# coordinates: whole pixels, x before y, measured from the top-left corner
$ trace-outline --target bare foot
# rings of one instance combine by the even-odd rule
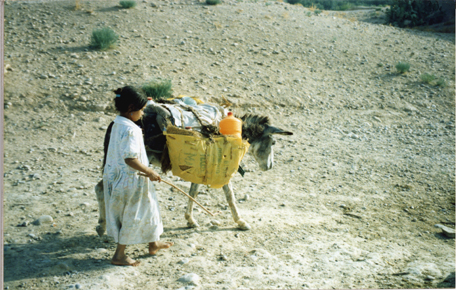
[[[170,247],[175,244],[172,242],[163,242],[157,241],[159,242],[155,242],[149,243],[149,254],[152,255],[156,255],[159,250],[164,249],[170,248]]]
[[[111,261],[111,264],[121,266],[131,266],[135,267],[140,265],[140,262],[138,261],[136,261],[126,256],[122,259],[114,259],[114,257]]]

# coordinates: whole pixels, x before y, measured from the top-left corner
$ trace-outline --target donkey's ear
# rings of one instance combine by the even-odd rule
[[[271,126],[270,126],[265,130],[265,134],[271,134],[288,135],[293,135],[293,133],[291,132],[282,130],[282,129]]]

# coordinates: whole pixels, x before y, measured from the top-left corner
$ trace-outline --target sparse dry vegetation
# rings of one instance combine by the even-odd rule
[[[82,9],[81,0],[75,0],[74,10],[77,11]]]
[[[368,11],[324,12],[317,16],[307,8],[276,1],[224,0],[222,5],[208,6],[204,1],[138,1],[137,9],[121,9],[117,1],[83,0],[79,11],[74,11],[74,1],[21,1],[5,1],[4,44],[4,164],[3,187],[4,287],[10,289],[158,289],[280,289],[454,289],[455,240],[446,236],[437,223],[453,229],[455,220],[455,40],[454,35],[400,28],[371,21]],[[105,131],[117,115],[113,105],[114,90],[125,85],[142,86],[150,80],[170,80],[172,87],[162,85],[161,97],[192,96],[208,103],[226,106],[238,117],[247,114],[268,116],[274,126],[293,132],[292,136],[274,134],[274,167],[267,171],[260,170],[253,156],[247,154],[242,164],[246,174],[233,176],[234,199],[241,215],[253,228],[249,231],[239,230],[232,218],[223,190],[201,186],[196,199],[218,215],[213,217],[195,209],[194,216],[201,227],[188,229],[184,216],[188,200],[163,183],[155,183],[164,225],[162,240],[175,242],[173,248],[150,257],[144,244],[126,246],[129,256],[142,262],[139,267],[117,267],[109,264],[117,245],[110,238],[97,236],[96,229],[99,211],[93,187],[100,179]],[[88,49],[91,32],[104,27],[111,27],[120,38],[114,49]],[[188,193],[191,184],[170,175],[161,175]],[[197,286],[178,280],[187,273],[201,276]],[[399,75],[395,66],[399,61],[410,63],[411,70]],[[52,223],[39,225],[34,222],[43,216],[52,216]],[[432,80],[420,78],[423,73],[436,77]],[[95,10],[96,17],[84,11]]]

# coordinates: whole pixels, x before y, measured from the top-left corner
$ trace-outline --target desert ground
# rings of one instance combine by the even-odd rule
[[[440,226],[455,228],[455,35],[382,25],[383,12],[372,10],[347,13],[327,11],[318,14],[304,7],[275,1],[227,1],[213,7],[193,0],[174,1],[144,0],[132,9],[121,9],[117,1],[5,1],[4,70],[4,289],[368,289],[455,288],[455,244],[450,231],[444,232]],[[112,103],[114,89],[127,85],[141,85],[151,79],[172,79],[174,95],[196,96],[208,103],[221,103],[225,97],[237,117],[249,113],[270,116],[273,124],[295,134],[276,138],[274,167],[268,171],[260,171],[253,158],[247,154],[242,163],[247,172],[243,178],[238,173],[232,178],[241,215],[253,228],[242,232],[234,223],[222,190],[203,186],[197,200],[212,211],[221,213],[214,217],[197,208],[195,216],[200,228],[187,228],[184,214],[188,199],[164,183],[156,184],[165,231],[160,239],[176,243],[171,249],[149,257],[146,244],[127,246],[127,254],[141,261],[140,267],[120,267],[109,264],[116,246],[111,238],[96,235],[98,208],[94,187],[101,177],[104,135],[108,125],[116,116]],[[104,52],[89,47],[92,30],[110,26],[120,37],[117,46]],[[188,191],[191,184],[169,174],[163,178]],[[440,83],[424,83],[419,77],[425,73],[434,74]],[[411,70],[400,75],[395,67],[398,62],[409,62]]]

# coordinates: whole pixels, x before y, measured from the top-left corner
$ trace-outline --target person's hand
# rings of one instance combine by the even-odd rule
[[[156,181],[161,182],[161,178],[160,177],[154,170],[150,168],[147,173],[139,172],[138,174],[141,176],[147,177],[151,180],[149,181]]]

